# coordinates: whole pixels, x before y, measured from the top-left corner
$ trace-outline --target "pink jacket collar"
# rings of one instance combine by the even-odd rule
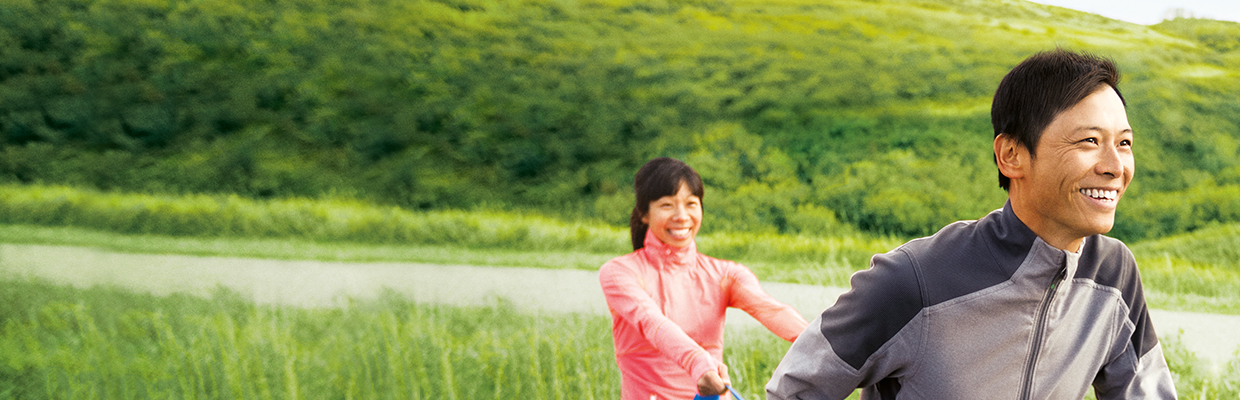
[[[696,247],[696,241],[691,241],[689,245],[683,248],[678,249],[670,246],[664,243],[660,240],[649,230],[647,230],[642,250],[647,260],[660,269],[668,269],[690,265],[694,261],[697,254]]]

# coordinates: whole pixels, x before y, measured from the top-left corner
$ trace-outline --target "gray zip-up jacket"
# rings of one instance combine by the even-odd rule
[[[1009,204],[979,220],[955,222],[929,237],[913,240],[888,253],[873,256],[871,268],[853,275],[852,288],[812,322],[793,344],[766,387],[768,399],[842,399],[861,387],[863,399],[1082,399],[1092,384],[1098,399],[1175,399],[1173,382],[1146,309],[1140,277],[1132,254],[1122,242],[1099,234],[1086,238],[1079,254],[1060,250],[1042,241],[1016,217]]]

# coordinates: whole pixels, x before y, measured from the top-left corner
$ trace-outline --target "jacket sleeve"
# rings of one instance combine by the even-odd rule
[[[801,332],[805,330],[808,324],[796,309],[791,306],[778,301],[763,290],[756,276],[747,268],[739,264],[732,264],[725,285],[729,285],[724,292],[729,293],[729,307],[733,307],[743,310],[761,323],[774,334],[790,342],[795,341]]]
[[[1144,292],[1136,262],[1130,251],[1123,245],[1119,266],[1112,268],[1122,274],[1120,289],[1124,301],[1128,306],[1128,320],[1120,334],[1115,338],[1120,342],[1113,346],[1115,353],[1096,375],[1093,385],[1096,396],[1099,400],[1116,399],[1175,399],[1177,395],[1174,383],[1145,301]]]
[[[1160,344],[1155,333],[1143,301],[1141,301],[1133,314],[1137,316],[1133,325],[1133,335],[1121,338],[1125,344],[1116,347],[1121,349],[1120,354],[1102,366],[1093,383],[1096,396],[1099,400],[1120,399],[1177,399],[1176,388]]]
[[[851,290],[840,297],[835,304],[817,317],[795,341],[776,369],[766,388],[768,400],[795,399],[844,399],[859,388],[864,388],[863,397],[879,395],[903,374],[915,372],[917,354],[924,340],[924,329],[904,329],[921,311],[923,303],[916,274],[909,256],[898,249],[890,253],[876,255],[872,260],[870,269],[856,273],[851,280]],[[868,390],[880,392],[867,394]]]
[[[1094,382],[1095,394],[1099,400],[1120,399],[1176,399],[1177,395],[1174,383],[1160,345],[1155,345],[1151,350],[1138,357],[1131,347],[1120,357],[1105,365]]]
[[[644,289],[639,277],[622,265],[613,261],[606,264],[600,269],[599,278],[603,293],[610,311],[624,321],[636,327],[646,339],[660,352],[678,363],[691,376],[695,378],[699,377],[708,371],[718,369],[717,363],[710,354],[685,333],[683,329],[664,315],[659,306]]]

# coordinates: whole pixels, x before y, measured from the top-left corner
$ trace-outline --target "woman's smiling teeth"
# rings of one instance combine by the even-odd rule
[[[691,229],[687,228],[682,229],[670,229],[666,230],[672,235],[670,236],[680,239],[689,238]]]
[[[1118,195],[1118,191],[1114,190],[1088,189],[1079,189],[1079,192],[1087,196],[1095,199],[1104,200],[1110,200],[1112,201],[1116,199]]]

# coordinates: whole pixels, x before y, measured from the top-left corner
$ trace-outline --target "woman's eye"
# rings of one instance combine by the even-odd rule
[[[1131,147],[1132,145],[1132,144],[1131,140],[1122,140],[1120,143],[1121,146],[1126,146]]]

